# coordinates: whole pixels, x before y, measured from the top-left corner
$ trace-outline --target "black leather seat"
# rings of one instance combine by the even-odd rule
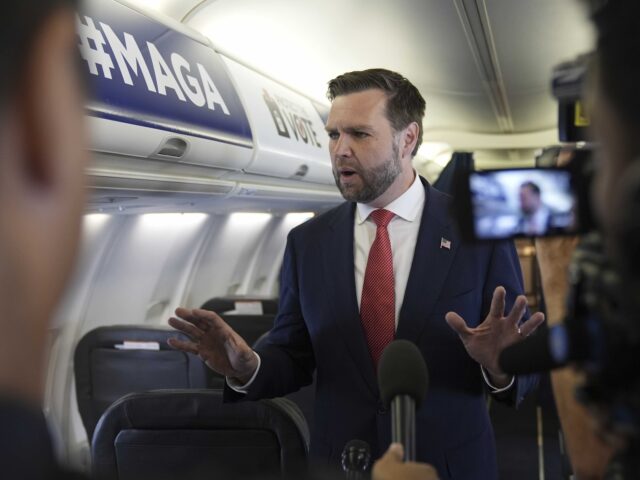
[[[246,341],[248,345],[253,345],[261,336],[270,331],[273,326],[275,317],[272,315],[229,315],[223,314],[221,316],[226,323],[232,328]]]
[[[199,357],[172,349],[167,343],[167,339],[171,337],[186,339],[186,336],[172,329],[146,326],[123,325],[100,327],[89,332],[81,339],[75,350],[74,363],[77,403],[82,420],[90,443],[97,422],[108,406],[121,397],[132,392],[164,388],[204,388],[213,384],[210,371]],[[156,342],[158,350],[146,350],[140,349],[126,350],[118,349],[115,345],[122,345],[124,341]]]
[[[240,305],[244,302],[260,302],[263,315],[276,315],[278,310],[278,300],[273,298],[248,297],[244,296],[232,296],[228,297],[215,297],[206,301],[201,307],[202,309],[214,311],[219,314],[223,314],[232,311],[238,310]]]
[[[167,390],[130,394],[114,403],[104,414],[96,428],[92,446],[93,474],[96,480],[138,480],[143,479],[164,480],[175,479],[188,480],[302,478],[306,469],[309,440],[308,428],[300,411],[293,403],[285,399],[277,399],[227,404],[222,404],[222,390]]]
[[[274,315],[241,315],[231,314],[233,315],[220,314],[221,318],[235,331],[245,340],[248,345],[253,345],[264,333],[269,331],[273,327]],[[212,370],[208,369],[209,381],[208,386],[211,388],[223,388],[225,381],[223,376]]]
[[[297,391],[286,395],[286,398],[296,404],[304,416],[307,423],[312,430],[314,426],[315,385],[315,374],[314,372],[313,380],[311,384],[303,387]],[[252,345],[255,350],[261,343],[265,341],[269,332],[264,332]]]
[[[200,308],[202,309],[216,312],[235,331],[245,340],[248,345],[253,345],[264,333],[269,331],[273,326],[274,318],[277,313],[278,305],[277,299],[264,299],[249,297],[215,297],[205,302]],[[262,314],[257,314],[227,313],[236,310],[236,302],[261,302]],[[215,372],[211,372],[211,386],[214,388],[221,388],[224,384],[224,378]]]

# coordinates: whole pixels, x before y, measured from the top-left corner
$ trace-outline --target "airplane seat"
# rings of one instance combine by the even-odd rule
[[[173,480],[177,478],[188,480],[240,478],[247,479],[290,478],[302,478],[307,464],[309,433],[305,420],[298,408],[289,400],[280,398],[253,402],[223,403],[223,391],[206,389],[181,389],[134,393],[120,399],[107,409],[97,425],[92,443],[93,475],[96,480],[117,480],[134,479]]]
[[[248,345],[253,345],[261,336],[270,331],[274,324],[275,315],[228,315],[225,314],[221,315],[222,319],[244,339]]]
[[[199,308],[214,311],[219,314],[244,314],[267,315],[276,315],[278,310],[278,299],[274,298],[246,297],[247,296],[231,296],[227,297],[215,297],[208,300]]]
[[[253,345],[258,338],[273,327],[274,315],[256,315],[220,314],[221,318],[235,331],[245,340],[248,345]],[[220,374],[212,370],[207,368],[209,379],[208,387],[216,389],[223,388],[225,383],[225,378]]]
[[[173,337],[187,340],[186,335],[171,329],[146,326],[124,325],[97,327],[85,334],[76,347],[74,357],[74,368],[77,404],[81,418],[90,443],[96,425],[103,412],[116,400],[130,392],[164,388],[204,388],[212,384],[210,371],[198,356],[172,349],[167,343],[167,339]]]
[[[315,385],[315,373],[311,384],[303,387],[297,391],[286,395],[287,398],[297,405],[304,416],[309,427],[312,429],[314,424]],[[253,344],[253,348],[255,349],[265,341],[269,332],[264,332]]]

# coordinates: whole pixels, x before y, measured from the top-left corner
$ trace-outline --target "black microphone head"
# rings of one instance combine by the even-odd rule
[[[361,440],[353,439],[346,444],[343,450],[341,458],[342,468],[344,472],[363,472],[367,470],[371,461],[371,453],[369,444]]]
[[[407,395],[415,401],[417,408],[422,402],[426,394],[428,383],[428,370],[421,352],[415,344],[406,340],[395,340],[386,347],[381,356],[378,366],[378,381],[382,401],[388,407],[394,397],[401,395]]]
[[[566,365],[569,358],[569,341],[567,337],[566,330],[563,325],[559,325],[538,332],[520,342],[505,348],[499,356],[499,364],[503,371],[510,374],[526,374],[547,371]]]

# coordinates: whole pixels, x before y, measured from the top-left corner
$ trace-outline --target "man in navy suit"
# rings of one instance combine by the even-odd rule
[[[226,399],[233,400],[282,396],[310,383],[316,371],[315,429],[312,433],[312,454],[319,460],[336,466],[346,442],[357,437],[368,442],[375,457],[381,455],[390,443],[390,416],[380,401],[376,375],[377,360],[384,346],[394,338],[411,340],[420,348],[430,372],[430,389],[417,414],[417,460],[433,464],[441,478],[468,479],[493,479],[497,477],[494,440],[485,402],[486,391],[502,400],[518,403],[535,384],[535,377],[509,377],[500,370],[497,359],[502,349],[531,333],[544,319],[539,313],[522,323],[526,307],[518,258],[511,242],[464,246],[449,214],[450,197],[434,189],[412,169],[411,162],[421,142],[425,102],[416,88],[399,74],[381,69],[342,74],[328,84],[332,105],[326,126],[335,181],[347,202],[299,226],[289,233],[281,274],[279,312],[266,343],[255,352],[212,311],[178,309],[169,324],[191,336],[192,342],[171,341],[172,346],[200,355],[210,367],[227,376]]]

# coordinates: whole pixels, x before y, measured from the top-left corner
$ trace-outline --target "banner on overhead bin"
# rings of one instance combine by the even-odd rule
[[[246,171],[275,176],[298,176],[320,182],[333,182],[331,171],[327,136],[324,122],[310,99],[293,91],[278,83],[222,55],[223,59],[234,81],[250,119],[256,148],[254,160]]]
[[[245,112],[219,56],[210,46],[120,3],[107,0],[84,1],[76,17],[78,42],[83,65],[88,71],[90,93],[89,114],[119,121],[246,146],[252,146],[252,135]]]

